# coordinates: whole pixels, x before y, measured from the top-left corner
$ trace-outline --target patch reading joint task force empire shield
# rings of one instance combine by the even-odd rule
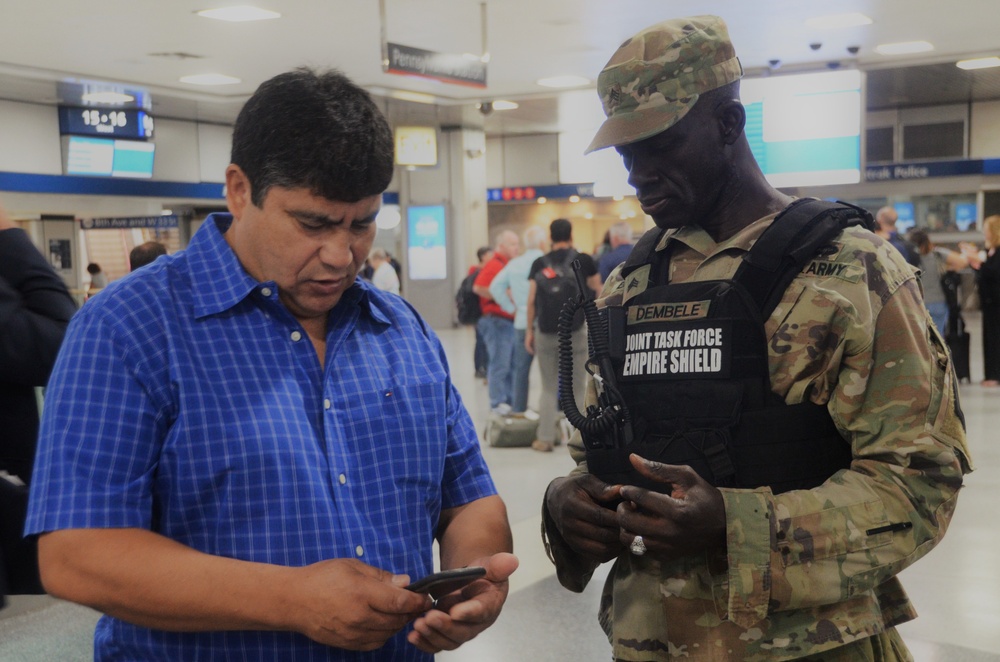
[[[624,382],[654,379],[694,379],[714,378],[727,379],[730,375],[732,346],[732,328],[729,320],[707,320],[668,322],[651,322],[634,321],[633,311],[629,310],[629,326],[624,337],[626,343],[621,378]]]

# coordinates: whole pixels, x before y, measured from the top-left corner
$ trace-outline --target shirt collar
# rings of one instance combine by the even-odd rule
[[[733,249],[743,252],[749,251],[752,246],[777,215],[777,212],[765,216],[748,225],[731,237],[718,243],[703,229],[699,226],[687,226],[674,230],[666,232],[656,247],[657,252],[663,250],[673,242],[679,242],[706,257],[728,250]]]
[[[193,283],[193,298],[195,317],[200,318],[224,312],[237,305],[259,287],[278,287],[273,281],[260,283],[248,274],[225,239],[224,234],[232,222],[232,215],[227,213],[214,213],[209,215],[192,238],[187,250]],[[358,278],[344,294],[331,313],[344,306],[357,306],[363,311],[367,310],[373,320],[388,325],[390,321],[387,311],[388,306],[374,291],[371,285]]]

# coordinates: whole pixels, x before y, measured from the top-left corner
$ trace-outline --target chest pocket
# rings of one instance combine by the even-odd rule
[[[377,483],[388,492],[385,482],[390,481],[400,492],[399,504],[416,503],[422,507],[430,500],[437,501],[447,453],[446,384],[441,382],[392,386],[354,396],[351,402],[339,403],[344,449],[331,448],[332,455],[358,464],[357,470],[366,483]]]

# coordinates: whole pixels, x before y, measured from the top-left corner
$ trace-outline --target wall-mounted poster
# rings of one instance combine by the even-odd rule
[[[447,275],[447,263],[445,209],[443,205],[407,207],[408,230],[407,234],[408,250],[408,271],[410,280],[430,280],[445,279]]]

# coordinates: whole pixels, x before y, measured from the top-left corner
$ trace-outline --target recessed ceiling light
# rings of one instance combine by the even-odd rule
[[[1000,57],[996,56],[990,56],[992,57],[987,57],[964,60],[957,62],[956,66],[965,70],[971,70],[988,68],[1000,66]]]
[[[135,97],[131,95],[112,91],[103,91],[99,92],[92,92],[83,94],[81,98],[84,102],[98,104],[119,104],[128,103],[134,101]]]
[[[226,85],[240,83],[241,79],[235,77],[217,73],[208,73],[204,74],[185,76],[180,78],[180,82],[197,85],[209,86],[218,85]]]
[[[563,75],[540,79],[536,81],[538,85],[554,88],[565,88],[589,85],[591,81],[585,77],[572,75]]]
[[[510,110],[518,108],[519,104],[513,101],[507,100],[497,100],[493,102],[493,109],[498,111],[503,110]]]
[[[918,53],[930,51],[934,49],[933,45],[926,41],[912,41],[908,42],[902,42],[877,45],[875,51],[883,55],[897,55]]]
[[[861,13],[845,13],[839,14],[822,16],[806,19],[805,24],[809,27],[821,29],[832,29],[854,27],[871,24],[873,19]]]
[[[196,12],[197,15],[208,18],[233,22],[241,22],[274,19],[282,17],[280,13],[251,6],[233,6],[221,8],[204,10]]]

